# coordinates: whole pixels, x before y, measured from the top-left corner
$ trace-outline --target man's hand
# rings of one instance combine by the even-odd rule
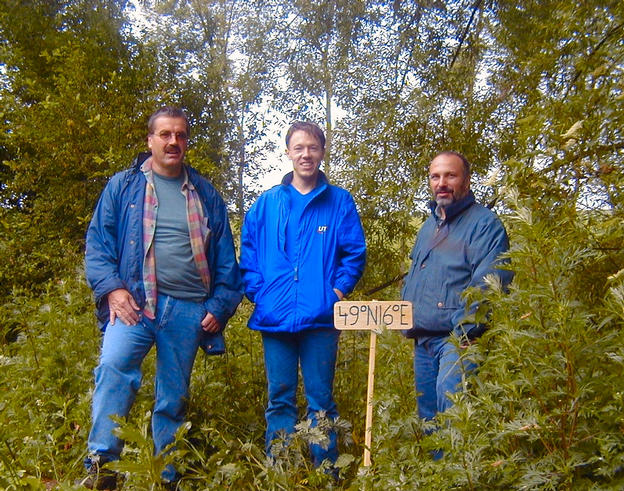
[[[338,289],[337,288],[333,288],[333,290],[339,299],[340,300],[342,300],[344,298],[344,294]]]
[[[476,338],[474,339],[466,339],[462,340],[460,344],[460,348],[465,349],[469,348],[471,345],[476,344],[477,340]]]
[[[202,329],[207,332],[212,333],[216,333],[220,331],[222,327],[219,322],[213,314],[208,311],[206,315],[201,322]]]
[[[133,298],[129,291],[125,289],[116,289],[107,294],[107,298],[109,306],[110,314],[109,318],[110,324],[114,323],[116,318],[120,319],[127,325],[136,325],[139,319],[139,313],[140,309]]]

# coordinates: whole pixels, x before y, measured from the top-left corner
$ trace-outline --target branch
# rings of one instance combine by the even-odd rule
[[[451,62],[448,69],[452,68],[458,56],[470,28],[476,13],[482,2],[482,0],[477,0],[474,5],[473,8],[470,19],[460,39],[460,42],[455,52]]]
[[[586,56],[586,60],[590,59],[604,44],[610,37],[624,26],[624,23],[620,23],[609,31],[607,33],[592,49],[590,53]],[[577,69],[575,75],[570,83],[567,88],[564,98],[568,96],[573,87],[579,78],[583,73],[583,69]]]
[[[411,46],[409,50],[409,55],[405,64],[405,68],[402,74],[400,86],[398,92],[402,92],[406,82],[406,79],[410,69],[410,63],[413,57],[414,52],[416,48],[418,37],[416,36],[411,36],[412,41]],[[408,25],[411,27],[415,24],[419,24],[422,17],[422,12],[420,6],[412,17],[411,15]],[[397,55],[397,72],[400,71],[398,60],[400,56],[400,49]]]
[[[372,295],[377,292],[382,290],[403,279],[407,274],[407,272],[398,275],[392,279],[378,286],[363,293],[363,295],[368,296]]]

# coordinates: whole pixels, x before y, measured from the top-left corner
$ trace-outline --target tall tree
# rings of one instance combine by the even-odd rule
[[[480,40],[484,30],[481,9],[467,9],[465,2],[395,2],[391,4],[380,2],[372,7],[359,44],[360,48],[351,62],[352,77],[349,84],[353,87],[349,109],[336,133],[338,159],[340,170],[339,181],[354,192],[360,206],[370,242],[370,258],[385,267],[368,271],[362,286],[364,290],[401,275],[419,218],[414,218],[424,210],[428,195],[425,179],[427,164],[435,152],[449,148],[464,152],[475,164],[475,171],[487,170],[487,162],[474,156],[490,152],[484,143],[485,125],[482,120],[489,111],[481,96],[475,96],[478,82],[475,73],[480,62],[485,42]]]
[[[158,1],[146,1],[141,3],[140,18],[136,27],[143,26],[138,35],[142,42],[151,47],[157,54],[157,66],[155,82],[158,88],[158,99],[161,104],[174,104],[184,108],[190,119],[192,144],[187,155],[190,162],[211,179],[227,200],[231,201],[234,190],[235,174],[232,169],[227,143],[230,124],[227,108],[227,93],[228,61],[226,52],[227,38],[227,12],[223,7],[227,1],[209,2],[181,0],[164,2]]]
[[[380,246],[370,250],[383,263],[390,257],[387,271],[393,278],[401,266],[394,256],[385,253],[382,244],[410,243],[406,239],[413,231],[407,218],[423,209],[427,197],[425,177],[427,163],[437,151],[451,148],[465,153],[472,162],[478,184],[489,173],[505,176],[507,160],[523,157],[526,187],[531,189],[547,175],[558,184],[541,186],[542,191],[560,193],[560,198],[596,204],[600,199],[613,203],[622,199],[616,185],[619,168],[614,165],[621,151],[619,99],[621,68],[618,56],[621,8],[617,2],[591,2],[580,8],[571,2],[534,2],[530,5],[513,2],[395,2],[391,5],[378,4],[374,9],[376,22],[368,24],[356,58],[352,62],[354,103],[336,134],[342,182],[356,193],[369,232],[379,237]],[[495,202],[491,189],[476,187],[479,200]]]
[[[279,44],[277,40],[281,34],[276,29],[280,22],[270,1],[234,1],[236,9],[231,21],[233,26],[228,57],[231,61],[228,87],[229,109],[235,120],[231,149],[237,157],[238,184],[237,207],[241,221],[248,206],[255,195],[253,189],[265,171],[270,170],[270,164],[265,170],[261,164],[275,149],[268,133],[277,116],[271,109],[272,96],[278,83],[276,71]]]
[[[144,135],[146,105],[151,105],[152,58],[128,33],[123,12],[117,2],[76,1],[70,2],[23,2],[7,0],[0,12],[0,29],[2,40],[2,127],[0,146],[4,154],[0,207],[1,239],[4,260],[0,269],[0,287],[5,294],[13,285],[38,286],[64,265],[64,256],[79,250],[82,245],[85,226],[101,188],[103,177],[126,165]]]
[[[358,45],[358,39],[367,15],[366,2],[362,0],[326,0],[296,1],[282,3],[281,25],[277,27],[281,30],[281,71],[282,83],[276,96],[279,109],[291,118],[303,118],[318,122],[325,127],[326,141],[326,155],[324,161],[324,172],[329,175],[333,156],[333,128],[335,120],[334,113],[335,109],[351,98],[350,92],[353,87],[349,85],[351,60]]]
[[[200,123],[189,158],[209,175],[228,200],[236,206],[241,218],[248,200],[245,195],[250,191],[245,179],[256,180],[262,172],[259,162],[272,147],[266,136],[271,114],[267,109],[266,97],[277,79],[274,72],[275,44],[271,39],[277,37],[275,12],[269,0],[232,0],[198,1],[181,0],[174,2],[143,2],[151,25],[142,35],[156,46],[168,46],[167,50],[161,53],[161,65],[167,67],[164,73],[169,81],[169,94],[193,114],[195,123]]]

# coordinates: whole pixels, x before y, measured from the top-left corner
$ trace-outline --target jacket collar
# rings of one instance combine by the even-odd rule
[[[319,171],[317,185],[316,187],[317,189],[329,184],[329,182],[325,174],[321,171]],[[294,171],[291,171],[284,176],[281,182],[282,186],[288,186],[292,183]]]
[[[468,208],[476,202],[476,200],[473,192],[470,190],[467,195],[463,198],[453,203],[445,208],[445,222],[451,222],[459,215]],[[430,208],[433,216],[436,217],[435,211],[437,206],[436,200],[432,200],[428,203]]]
[[[131,166],[131,171],[136,173],[139,172],[143,172],[142,165],[152,156],[152,152],[140,152],[137,156],[133,162]],[[185,163],[183,163],[183,171],[186,175],[185,182],[188,182],[192,188],[194,183],[193,181],[195,177],[193,173],[196,172],[192,168]]]
[[[141,170],[145,176],[147,181],[153,185],[153,176],[152,161],[149,157],[145,159],[140,167],[140,171]],[[182,170],[182,174],[183,178],[181,188],[183,190],[186,188],[193,190],[195,189],[195,187],[189,178],[189,173],[186,165],[183,165]]]
[[[151,157],[151,152],[140,152],[135,159],[132,165],[132,171],[136,172],[140,172],[141,171],[141,167],[146,160],[150,157]]]

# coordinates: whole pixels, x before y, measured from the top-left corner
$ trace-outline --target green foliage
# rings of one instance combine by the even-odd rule
[[[466,396],[464,411],[470,410],[470,419],[478,425],[460,424],[460,411],[450,417],[460,444],[479,454],[470,462],[478,480],[489,485],[497,483],[527,483],[530,487],[585,488],[594,482],[613,489],[622,486],[621,466],[623,457],[621,439],[613,437],[622,431],[621,409],[622,365],[613,355],[622,343],[622,322],[605,312],[605,288],[597,288],[624,260],[621,251],[604,251],[589,233],[583,216],[577,217],[573,209],[560,207],[555,220],[537,223],[528,207],[517,204],[511,216],[511,230],[518,236],[510,255],[517,274],[509,295],[493,290],[487,298],[497,306],[492,315],[492,327],[482,340],[476,354],[481,365],[474,392]],[[472,440],[482,436],[483,445],[474,445]],[[604,224],[594,223],[594,231]]]
[[[176,462],[182,460],[187,451],[176,447],[174,443],[182,440],[192,425],[188,421],[181,425],[176,434],[175,442],[163,449],[162,454],[153,455],[153,443],[150,436],[151,412],[147,411],[137,427],[135,424],[129,423],[120,418],[112,418],[120,425],[114,431],[117,436],[126,442],[124,453],[119,461],[107,463],[106,467],[125,476],[124,486],[139,489],[158,489],[165,485],[161,477],[162,473],[168,465],[172,465]]]
[[[623,340],[622,248],[604,247],[605,231],[613,231],[614,220],[621,223],[621,213],[593,214],[590,227],[585,213],[578,213],[573,206],[558,206],[551,202],[555,211],[547,222],[531,211],[530,198],[521,200],[512,192],[507,196],[511,211],[505,220],[514,240],[509,254],[516,276],[509,292],[503,292],[493,281],[489,292],[470,291],[470,300],[484,300],[491,308],[490,330],[464,354],[480,365],[476,375],[468,379],[469,385],[465,393],[455,396],[456,406],[439,418],[439,428],[432,436],[424,437],[427,429],[416,417],[380,419],[377,432],[388,436],[375,451],[375,463],[372,469],[357,479],[361,486],[436,489],[453,486],[462,489],[620,489],[624,481],[624,450],[622,410],[624,385],[622,348]],[[439,448],[446,454],[440,461],[432,461],[429,452]]]
[[[440,489],[453,484],[461,489],[508,488],[580,489],[587,488],[616,489],[622,486],[624,457],[622,408],[624,294],[621,250],[605,247],[620,222],[613,213],[592,217],[591,230],[585,213],[577,213],[573,207],[559,207],[557,220],[543,221],[527,205],[531,199],[518,200],[511,191],[507,196],[511,211],[505,222],[515,240],[510,255],[516,276],[509,293],[500,292],[494,283],[488,293],[470,292],[474,299],[483,296],[492,307],[490,331],[465,353],[481,365],[465,393],[456,396],[456,406],[439,420],[439,430],[427,437],[432,426],[416,418],[411,365],[411,344],[392,331],[381,333],[378,341],[372,467],[356,473],[362,450],[368,338],[365,333],[345,333],[342,337],[337,370],[336,395],[341,416],[352,425],[341,442],[340,483],[335,485],[323,471],[310,468],[306,445],[323,436],[303,422],[288,446],[280,447],[283,459],[273,465],[265,459],[263,449],[265,387],[260,337],[245,327],[251,305],[244,303],[227,330],[228,354],[223,357],[199,357],[194,371],[187,426],[180,432],[174,450],[165,456],[153,456],[147,421],[153,398],[153,354],[144,363],[144,383],[128,421],[120,427],[128,445],[117,468],[126,474],[126,488],[143,489],[160,486],[159,470],[171,460],[183,471],[185,489],[315,489],[327,487],[354,488]],[[0,474],[4,488],[41,487],[43,482],[65,486],[81,475],[88,427],[93,366],[97,361],[99,340],[88,290],[82,279],[73,276],[49,286],[44,296],[15,295],[11,314],[22,326],[16,341],[1,346]],[[446,455],[436,462],[429,453],[441,447]]]
[[[140,118],[150,100],[150,59],[123,34],[124,22],[117,2],[90,2],[85,0],[67,5],[60,2],[7,2],[0,15],[0,31],[4,40],[1,60],[5,69],[0,89],[2,94],[0,147],[3,151],[3,171],[0,186],[0,246],[6,259],[0,268],[0,295],[6,295],[14,285],[29,288],[39,288],[48,279],[64,269],[64,256],[81,251],[85,228],[106,176],[128,165],[144,132]]]
[[[11,304],[12,312],[4,311],[20,324],[19,334],[14,342],[0,344],[0,391],[2,395],[0,415],[0,486],[4,489],[20,489],[34,478],[40,480],[58,480],[69,472],[74,474],[81,466],[88,427],[90,401],[91,371],[99,349],[98,336],[92,312],[90,294],[84,282],[73,276],[50,285],[40,297],[26,294],[16,294]]]
[[[264,413],[266,391],[260,335],[245,327],[251,306],[245,302],[234,317],[226,332],[228,351],[223,357],[208,357],[199,353],[193,374],[187,424],[180,430],[174,446],[165,455],[153,456],[149,420],[153,399],[154,353],[150,353],[143,365],[143,381],[128,421],[120,421],[119,432],[127,443],[121,460],[111,466],[124,474],[126,489],[159,489],[161,469],[172,461],[184,475],[183,489],[293,489],[346,488],[355,477],[363,449],[368,337],[362,333],[346,333],[341,342],[336,380],[336,398],[342,418],[332,423],[322,418],[318,428],[311,428],[303,417],[288,445],[277,444],[278,462],[269,462],[264,455]],[[23,293],[13,298],[11,315],[21,324],[17,341],[0,344],[0,444],[0,487],[22,489],[30,482],[37,490],[45,484],[65,489],[84,473],[82,462],[86,454],[86,440],[90,424],[90,407],[94,369],[99,353],[100,335],[96,327],[90,293],[79,271],[66,279],[49,285],[42,296]],[[409,345],[397,333],[386,332],[379,336],[377,420],[388,422],[414,404]],[[311,443],[322,443],[329,427],[338,431],[342,456],[336,465],[342,481],[336,485],[325,467],[312,469],[307,447]],[[376,428],[373,439],[376,446],[385,438]],[[299,393],[300,405],[304,410],[304,400]]]
[[[448,489],[620,489],[624,484],[624,331],[623,122],[622,74],[624,3],[615,1],[463,2],[307,2],[143,2],[154,7],[148,18],[153,29],[131,30],[119,2],[22,2],[6,0],[0,12],[0,371],[0,488],[13,489],[67,488],[82,474],[94,368],[100,347],[89,292],[77,269],[85,226],[106,178],[126,165],[142,144],[146,116],[161,102],[179,103],[189,111],[194,129],[189,160],[212,178],[229,200],[236,195],[240,212],[244,205],[243,174],[261,153],[261,142],[268,130],[263,104],[325,123],[332,129],[332,180],[352,191],[360,209],[369,244],[368,269],[354,297],[403,273],[428,197],[425,181],[427,163],[435,152],[449,147],[464,152],[474,164],[474,187],[481,201],[495,201],[513,242],[509,255],[516,275],[509,292],[501,292],[493,281],[489,290],[466,293],[487,305],[490,328],[479,342],[464,352],[480,366],[453,408],[435,423],[424,423],[415,416],[411,344],[395,333],[383,333],[378,340],[372,467],[357,470],[363,448],[368,335],[360,332],[342,335],[335,386],[342,434],[338,483],[308,463],[307,444],[324,437],[303,421],[276,463],[267,462],[263,449],[265,390],[261,342],[245,325],[252,307],[244,302],[227,330],[228,354],[217,358],[197,357],[187,421],[170,453],[153,457],[147,422],[153,399],[153,353],[144,364],[144,382],[130,417],[119,427],[128,445],[117,468],[127,474],[126,489],[160,487],[160,468],[172,460],[184,473],[184,489]],[[398,298],[397,282],[373,298]],[[430,453],[442,448],[445,458],[433,461]]]
[[[81,0],[70,2],[21,2],[8,0],[0,11],[1,50],[0,103],[0,249],[6,259],[0,267],[0,295],[5,296],[14,286],[36,289],[65,268],[65,256],[82,251],[84,233],[96,201],[108,177],[129,165],[138,151],[145,150],[146,119],[158,105],[176,102],[187,110],[193,126],[193,146],[188,159],[226,191],[231,176],[224,148],[227,125],[224,113],[223,74],[212,58],[193,43],[188,46],[190,32],[183,39],[137,38],[129,24],[124,2]],[[198,78],[188,73],[193,52],[210,67]],[[212,33],[204,31],[202,39],[208,39]]]

